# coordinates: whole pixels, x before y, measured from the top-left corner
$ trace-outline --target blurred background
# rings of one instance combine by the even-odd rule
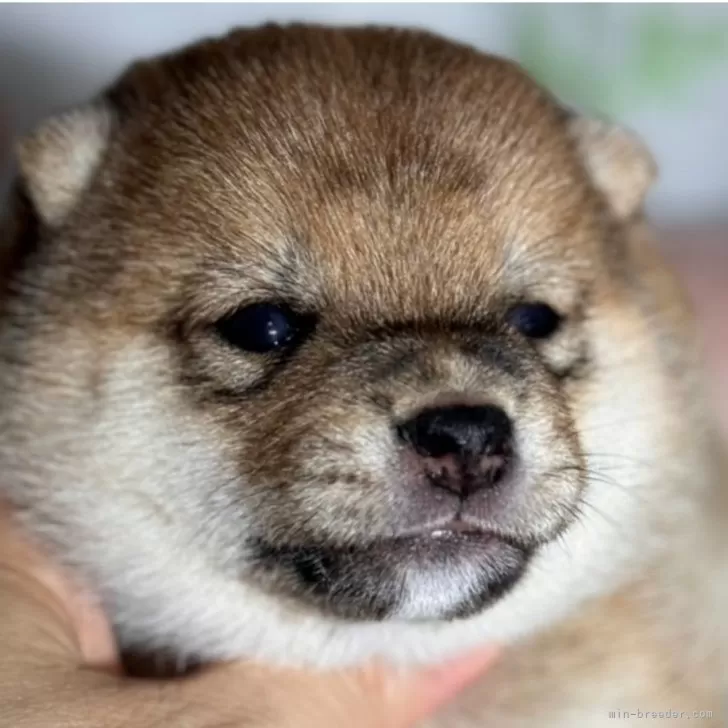
[[[522,4],[396,3],[96,4],[11,4],[0,4],[0,200],[4,197],[12,172],[10,140],[53,111],[81,102],[111,81],[133,59],[171,49],[204,36],[221,34],[234,26],[274,22],[305,21],[329,24],[381,24],[422,27],[517,60],[567,104],[617,118],[643,135],[658,160],[661,176],[649,199],[649,212],[663,231],[664,245],[690,289],[698,311],[708,350],[708,370],[728,428],[728,123],[728,4]]]

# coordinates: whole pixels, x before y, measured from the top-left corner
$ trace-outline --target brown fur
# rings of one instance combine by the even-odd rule
[[[202,43],[164,58],[136,64],[93,106],[47,125],[20,147],[21,183],[35,210],[16,213],[15,251],[1,337],[0,463],[9,474],[7,492],[32,525],[99,585],[129,646],[145,642],[209,659],[230,656],[183,620],[162,629],[163,608],[152,587],[124,582],[126,534],[137,534],[133,564],[152,552],[150,578],[161,582],[175,568],[253,584],[293,624],[390,619],[399,564],[386,545],[436,508],[386,439],[389,426],[444,398],[496,404],[507,410],[533,448],[524,455],[529,477],[473,503],[473,516],[505,541],[488,565],[536,548],[531,571],[501,601],[520,598],[521,582],[550,564],[545,547],[588,548],[594,497],[599,517],[633,524],[608,532],[622,560],[618,568],[599,550],[583,593],[549,595],[549,625],[538,622],[538,605],[525,597],[506,639],[516,642],[498,672],[451,713],[446,725],[608,725],[608,710],[718,710],[720,649],[705,649],[725,596],[712,587],[725,546],[716,534],[712,500],[720,482],[687,306],[653,248],[640,211],[655,165],[631,134],[569,114],[514,65],[419,32],[268,27]],[[283,300],[318,318],[314,335],[288,357],[249,356],[219,341],[214,324],[232,311],[261,300]],[[343,563],[337,586],[346,597],[338,614],[332,594],[312,597],[287,570],[261,570],[248,551],[251,532],[283,561],[308,544],[369,549],[369,559]],[[551,342],[526,342],[506,325],[509,308],[521,301],[548,301],[566,320]],[[466,640],[464,627],[428,625],[427,645],[410,659],[427,659],[488,634],[486,609]],[[588,418],[642,380],[651,402],[625,414],[617,404],[596,436]],[[363,658],[364,631],[313,659],[329,664]],[[92,541],[102,521],[121,529],[118,545],[97,557],[77,545]],[[639,416],[646,421],[637,448],[645,473],[620,435]],[[622,460],[600,474],[594,441],[607,450],[616,439]],[[607,489],[630,515],[602,511]],[[134,419],[151,433],[140,446],[128,433]],[[170,555],[188,553],[174,568],[155,553],[160,542]],[[262,645],[249,651],[287,661],[281,649]],[[480,605],[450,604],[472,620]],[[397,620],[383,643],[397,641]]]

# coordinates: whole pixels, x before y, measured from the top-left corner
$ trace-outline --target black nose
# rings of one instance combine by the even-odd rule
[[[398,427],[399,436],[413,448],[427,463],[425,469],[429,480],[434,484],[462,494],[471,493],[499,481],[506,471],[511,459],[513,430],[510,418],[501,408],[492,405],[484,406],[455,405],[424,410]]]
[[[512,430],[510,419],[501,408],[494,406],[473,406],[457,405],[453,406],[426,409],[410,420],[401,425],[399,429],[401,436],[423,455],[434,458],[441,458],[449,455],[468,460],[490,455],[505,455],[510,449]]]

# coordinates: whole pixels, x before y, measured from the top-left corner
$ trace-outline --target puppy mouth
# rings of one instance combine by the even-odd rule
[[[459,556],[466,559],[475,555],[482,549],[489,549],[497,545],[500,540],[507,540],[491,531],[469,523],[457,517],[445,523],[434,527],[409,530],[395,537],[384,538],[370,545],[369,549],[384,550],[394,556],[401,554],[402,558],[410,561],[412,567],[420,566],[425,568]]]
[[[347,546],[321,543],[276,546],[259,540],[255,546],[254,572],[269,589],[331,616],[355,621],[389,620],[412,621],[457,619],[474,615],[507,593],[524,575],[534,548],[456,518],[441,525]]]
[[[485,539],[494,537],[492,532],[472,524],[458,517],[455,517],[438,526],[426,528],[415,529],[410,532],[405,532],[400,538],[404,537],[428,539],[446,539],[462,537],[469,538],[481,538]]]

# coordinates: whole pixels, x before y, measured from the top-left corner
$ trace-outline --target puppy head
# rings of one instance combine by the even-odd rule
[[[627,134],[570,116],[512,65],[424,34],[381,31],[268,28],[239,32],[133,68],[93,106],[49,123],[20,147],[22,189],[35,211],[38,232],[12,273],[3,327],[2,461],[8,492],[35,526],[99,585],[125,637],[215,657],[242,653],[322,662],[429,649],[473,638],[473,623],[487,637],[505,638],[538,621],[532,610],[549,616],[591,590],[607,589],[626,561],[614,532],[605,545],[598,526],[579,515],[590,492],[628,522],[638,503],[590,477],[598,454],[628,455],[636,433],[649,452],[671,436],[657,415],[637,430],[619,420],[629,406],[630,423],[645,412],[635,396],[671,397],[656,338],[632,279],[629,234],[652,175],[650,159]]]

